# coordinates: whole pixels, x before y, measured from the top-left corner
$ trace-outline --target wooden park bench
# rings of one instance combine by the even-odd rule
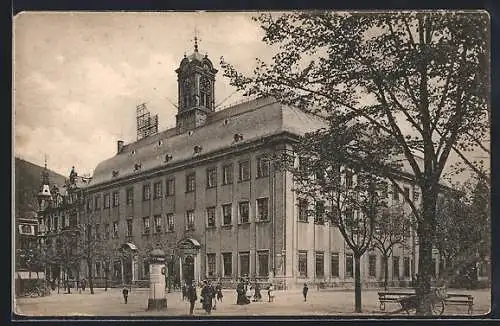
[[[385,310],[385,303],[400,303],[401,299],[410,296],[415,295],[415,293],[413,292],[378,292],[379,299],[380,305],[380,310]]]
[[[468,314],[472,314],[473,310],[473,296],[468,294],[458,294],[448,293],[444,301],[445,301],[445,305],[458,305],[467,306],[468,308]]]

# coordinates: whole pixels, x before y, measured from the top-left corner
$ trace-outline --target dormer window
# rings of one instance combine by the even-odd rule
[[[134,148],[132,151],[131,149],[130,155],[135,155],[136,154],[136,150]]]
[[[117,177],[119,175],[119,171],[117,170],[113,170],[112,173],[112,177]]]
[[[194,147],[194,153],[197,154],[201,153],[202,149],[202,147],[197,145],[195,146]]]
[[[172,158],[173,158],[171,154],[165,154],[164,158],[164,162],[168,162],[172,160]]]
[[[188,136],[192,136],[194,132],[191,130],[189,131],[188,132]]]
[[[230,120],[226,119],[223,121],[223,125],[226,126],[228,125],[229,121]]]
[[[243,140],[243,135],[241,134],[235,134],[234,137],[234,142],[238,142],[242,140]]]
[[[162,140],[158,140],[157,144],[158,146],[162,146],[163,145],[163,141]]]
[[[141,167],[141,163],[136,163],[134,166],[134,171],[136,171],[140,170],[142,166]]]

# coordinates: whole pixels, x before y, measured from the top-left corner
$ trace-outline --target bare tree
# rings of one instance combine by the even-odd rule
[[[388,264],[389,258],[392,254],[395,247],[406,247],[408,243],[408,236],[410,228],[410,220],[405,214],[403,207],[399,206],[393,206],[383,210],[376,220],[372,243],[372,248],[377,250],[381,253],[384,269],[384,281],[383,285],[385,290],[387,290],[388,278]]]

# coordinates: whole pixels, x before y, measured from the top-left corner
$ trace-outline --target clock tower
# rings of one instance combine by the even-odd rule
[[[207,55],[201,55],[198,51],[198,41],[195,35],[194,44],[194,52],[188,56],[185,55],[180,64],[179,68],[175,70],[178,77],[178,113],[176,116],[176,126],[179,133],[199,127],[205,124],[207,115],[215,110],[214,92],[215,76],[217,72]]]

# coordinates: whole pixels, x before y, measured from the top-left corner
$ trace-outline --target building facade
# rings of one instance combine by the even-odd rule
[[[110,278],[127,283],[149,278],[148,251],[159,246],[167,253],[168,276],[171,282],[219,278],[224,282],[233,282],[242,276],[285,283],[289,286],[307,283],[331,282],[341,286],[353,286],[354,259],[338,229],[328,223],[316,224],[313,217],[303,213],[293,190],[292,173],[276,169],[269,156],[290,149],[298,136],[323,126],[324,122],[293,107],[287,106],[269,98],[258,98],[215,112],[214,90],[216,71],[208,57],[200,54],[196,45],[194,53],[183,58],[178,69],[178,113],[175,127],[138,140],[129,144],[118,141],[116,155],[98,164],[89,185],[85,185],[86,203],[82,222],[92,226],[106,248],[126,252],[110,261]],[[410,249],[395,248],[389,264],[389,280],[408,284],[417,271],[418,251],[412,232]],[[365,284],[378,284],[383,278],[382,258],[377,251],[365,253],[361,261],[361,276]],[[418,191],[409,180],[401,178],[405,190],[418,201]],[[95,275],[103,277],[102,262],[96,260]],[[403,201],[402,196],[396,192],[392,201]]]

